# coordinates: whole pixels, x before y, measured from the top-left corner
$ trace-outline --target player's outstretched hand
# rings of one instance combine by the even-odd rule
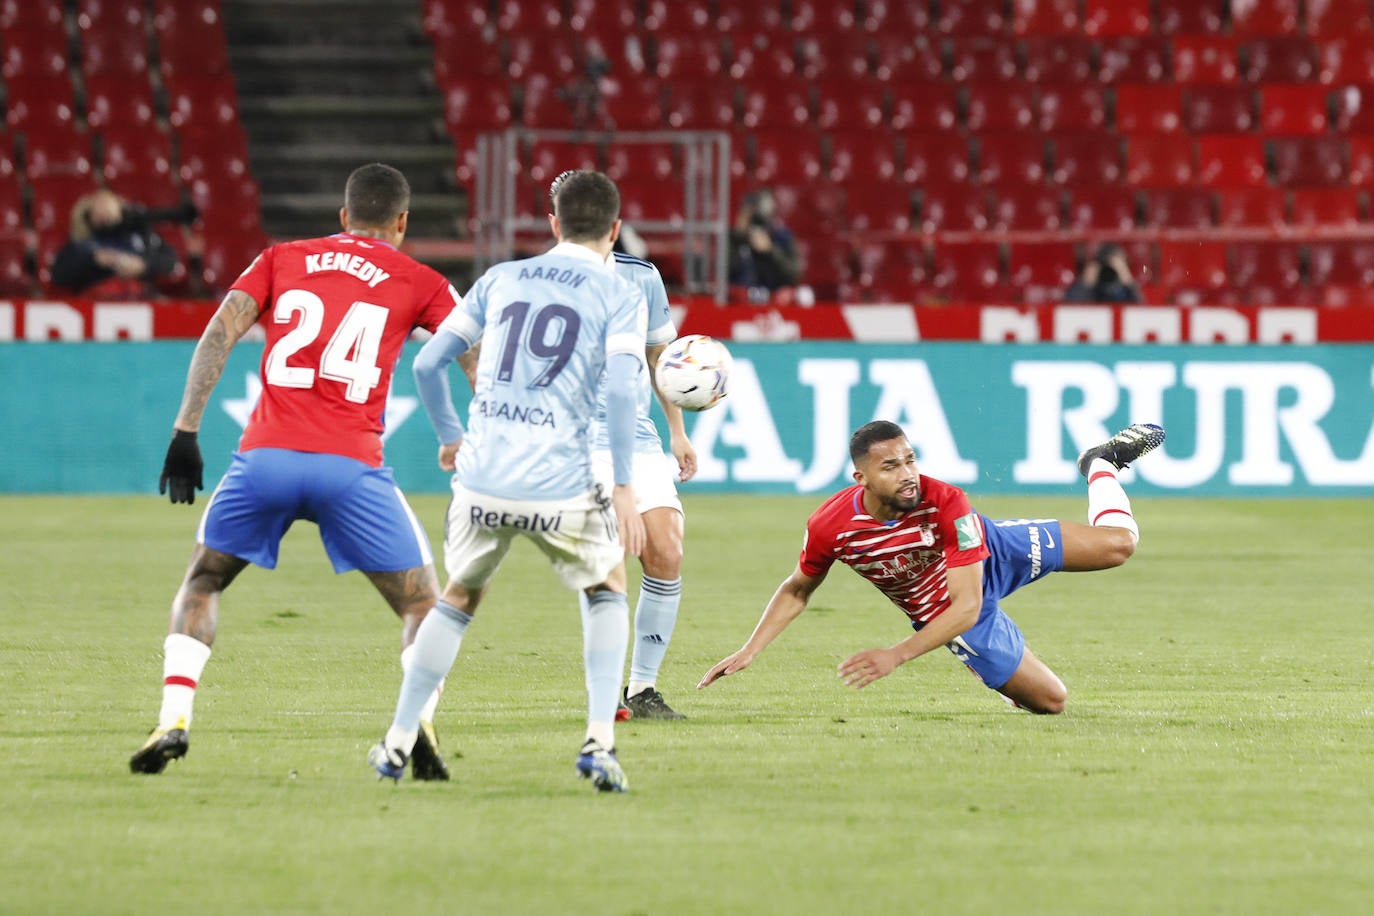
[[[193,504],[195,500],[194,490],[203,489],[203,461],[197,439],[197,433],[174,429],[174,434],[168,449],[159,481],[159,494],[169,494],[171,503]]]
[[[626,553],[637,557],[641,555],[647,538],[643,519],[637,508],[637,502],[631,485],[615,485],[612,490],[612,503],[616,516],[620,542]]]
[[[456,465],[456,455],[461,445],[461,438],[453,443],[443,444],[439,447],[438,454],[438,463],[441,469],[448,472],[454,472]]]
[[[847,685],[860,689],[888,674],[898,665],[896,659],[890,649],[868,649],[851,656],[838,666],[838,675]]]
[[[753,659],[754,655],[742,649],[721,660],[710,669],[697,685],[697,689],[703,689],[720,678],[743,670],[749,666]]]

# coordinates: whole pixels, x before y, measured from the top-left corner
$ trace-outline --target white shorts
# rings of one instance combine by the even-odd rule
[[[635,492],[637,509],[642,514],[656,508],[671,508],[683,515],[683,509],[676,487],[678,468],[676,458],[665,453],[637,452],[633,454],[632,483]],[[597,480],[608,494],[614,483],[614,470],[610,451],[599,450],[593,453],[593,469]]]
[[[557,575],[568,589],[580,590],[602,584],[625,556],[618,539],[617,522],[609,501],[596,492],[565,500],[510,500],[469,491],[455,480],[452,484],[453,497],[447,513],[444,550],[448,578],[473,591],[482,588],[492,579],[517,535],[528,537],[549,558]]]

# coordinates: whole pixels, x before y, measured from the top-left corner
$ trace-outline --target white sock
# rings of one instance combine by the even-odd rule
[[[425,703],[420,712],[420,721],[425,722],[433,722],[436,709],[444,688],[445,680],[441,680],[438,686]],[[400,656],[403,673],[409,667],[410,661],[414,654],[414,647],[413,643],[403,649]]]
[[[583,592],[579,592],[579,602],[582,613],[584,644],[584,660],[588,698],[588,737],[596,739],[608,749],[614,747],[614,720],[620,697],[621,674],[624,668],[629,630],[628,602],[624,594],[602,589],[589,597]]]
[[[406,667],[393,722],[385,740],[387,747],[399,749],[409,756],[417,736],[421,712],[456,661],[463,638],[472,616],[441,599],[422,622],[411,647],[413,653]]]
[[[164,679],[162,701],[157,728],[172,728],[182,719],[188,729],[191,724],[194,694],[204,668],[211,654],[211,648],[198,640],[183,634],[169,634],[164,642]]]
[[[1133,517],[1129,500],[1117,477],[1117,469],[1105,459],[1097,458],[1090,464],[1088,476],[1088,519],[1091,526],[1116,527],[1127,529],[1137,544],[1139,540],[1139,529]]]
[[[657,676],[671,640],[678,614],[681,595],[681,579],[663,580],[644,575],[634,618],[634,646],[631,658],[628,694],[632,696],[655,686]]]

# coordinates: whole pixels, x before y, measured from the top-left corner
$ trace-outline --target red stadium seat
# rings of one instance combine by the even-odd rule
[[[808,33],[823,33],[853,30],[859,22],[856,12],[855,4],[850,0],[793,0],[789,5],[790,15],[784,19],[784,26],[792,31]]]
[[[872,75],[872,42],[868,35],[842,32],[833,32],[800,38],[796,46],[796,56],[799,74],[806,79],[827,81],[832,80],[853,80],[870,79]]]
[[[28,180],[57,176],[90,176],[92,172],[92,152],[90,138],[72,124],[59,124],[40,127],[32,124],[25,132],[26,147],[25,173]]]
[[[66,34],[62,30],[38,29],[13,29],[4,34],[3,52],[0,56],[0,72],[6,80],[17,79],[39,79],[65,77],[68,71]]]
[[[1224,36],[1178,36],[1173,41],[1173,72],[1175,81],[1184,84],[1228,84],[1237,82],[1239,78],[1239,48],[1235,39]]]
[[[1008,264],[1009,279],[1015,286],[1051,288],[1061,292],[1074,280],[1074,269],[1077,258],[1073,242],[1025,242],[1012,244],[1009,249]]]
[[[891,91],[891,125],[895,130],[917,132],[950,130],[956,126],[959,115],[958,89],[948,85],[928,85],[895,83]]]
[[[1027,85],[969,85],[966,89],[966,128],[971,131],[996,130],[1015,130],[1029,128],[1037,119],[1037,101],[1032,88]]]
[[[211,76],[181,77],[165,80],[166,86],[169,122],[178,130],[189,127],[206,127],[218,125],[232,125],[238,123],[238,96],[232,76]]]
[[[1017,183],[992,189],[988,192],[991,228],[1001,231],[1012,230],[1047,231],[1058,230],[1063,225],[1061,192],[1058,188]]]
[[[453,79],[441,89],[444,106],[444,120],[450,135],[457,137],[482,131],[505,129],[513,124],[514,116],[511,89],[504,77],[480,77],[469,80]]]
[[[31,203],[32,227],[39,234],[54,233],[61,237],[66,235],[72,208],[80,197],[95,190],[97,186],[91,172],[77,175],[65,174],[52,174],[30,178],[29,183],[32,194]]]
[[[1261,128],[1267,135],[1313,135],[1323,133],[1327,125],[1327,89],[1319,85],[1271,85],[1260,87],[1261,113]]]
[[[190,197],[200,212],[199,226],[208,248],[212,242],[249,239],[257,240],[262,237],[260,197],[259,187],[250,177],[223,175],[197,180],[188,186]]]
[[[89,25],[81,27],[82,43],[82,71],[87,77],[110,75],[145,75],[148,69],[148,43],[145,32],[145,22],[141,5],[130,4],[123,7],[123,15],[114,15],[101,20],[102,26]],[[80,19],[88,19],[88,14],[82,13]]]
[[[1294,137],[1276,138],[1270,142],[1274,171],[1274,179],[1279,185],[1292,187],[1341,185],[1346,180],[1345,143],[1343,138],[1332,136],[1316,137]]]
[[[521,123],[528,127],[539,129],[570,130],[587,126],[596,115],[588,99],[571,91],[569,86],[561,84],[555,79],[539,75],[533,77],[524,84],[520,114]]]
[[[1093,72],[1093,44],[1086,39],[1072,36],[1030,36],[1021,43],[1024,60],[1023,77],[1031,83],[1067,84],[1087,82]]]
[[[643,25],[646,32],[680,35],[698,32],[716,27],[709,0],[645,0]]]
[[[1185,34],[1208,34],[1219,33],[1223,30],[1222,3],[1217,0],[1157,0],[1156,13],[1156,25],[1159,32],[1166,35]]]
[[[473,37],[482,38],[494,33],[495,25],[488,0],[422,0],[422,27],[425,33],[435,40],[452,35],[466,35],[470,41]]]
[[[879,182],[887,183],[895,180],[900,170],[893,134],[883,130],[855,131],[838,132],[829,137],[828,173],[831,180],[842,183],[846,182],[867,183]]]
[[[1198,290],[1218,290],[1227,284],[1226,245],[1220,242],[1178,241],[1161,241],[1158,246],[1160,267],[1157,281],[1166,288],[1188,288]]]
[[[984,230],[989,226],[987,195],[982,191],[965,185],[929,185],[924,188],[921,195],[921,229],[926,232]]]
[[[1351,186],[1362,188],[1374,187],[1374,137],[1351,137],[1348,141],[1348,154],[1349,158],[1348,179]]]
[[[1094,230],[1117,231],[1128,231],[1136,226],[1136,193],[1129,188],[1106,186],[1086,186],[1073,189],[1068,208],[1070,228],[1076,231]]]
[[[871,81],[842,81],[832,80],[817,84],[816,125],[823,130],[859,131],[876,129],[887,126],[885,110],[885,92],[882,84]]]
[[[1336,39],[1323,42],[1319,51],[1318,79],[1324,84],[1331,85],[1369,83],[1374,72],[1374,35],[1362,34],[1347,38]]]
[[[950,182],[961,183],[970,178],[970,163],[966,142],[961,136],[953,135],[906,134],[903,138],[905,168],[902,180],[915,184]]]
[[[1106,83],[1146,83],[1167,81],[1173,73],[1168,65],[1169,45],[1168,40],[1157,36],[1107,38],[1100,43],[1099,62],[1097,70],[1097,80]]]
[[[1334,104],[1334,128],[1343,133],[1362,135],[1374,133],[1374,85],[1350,85],[1336,89],[1331,93]]]
[[[653,73],[659,78],[670,81],[685,78],[696,78],[724,73],[726,59],[719,37],[711,32],[685,35],[660,35],[654,40]]]
[[[498,30],[504,34],[530,34],[542,32],[553,32],[561,29],[565,25],[561,0],[496,0],[496,23]]]
[[[1013,0],[1013,31],[1022,35],[1076,35],[1083,26],[1079,0]]]
[[[670,179],[678,168],[678,159],[674,145],[667,143],[617,143],[613,138],[606,150],[606,174],[617,182],[628,180],[643,180],[664,181]]]
[[[35,285],[27,270],[27,259],[26,244],[21,238],[0,235],[0,296],[26,296],[33,293]]]
[[[742,87],[742,109],[740,123],[748,129],[795,129],[808,127],[811,123],[811,99],[810,86],[803,81],[791,80],[754,81]]]
[[[173,0],[156,0],[154,19],[162,76],[213,76],[229,72],[227,47],[222,20],[217,0],[190,0],[184,3]]]
[[[171,207],[181,203],[181,192],[172,169],[172,154],[170,140],[158,130],[133,127],[109,127],[101,133],[102,159],[101,173],[107,186],[121,195],[153,207]]]
[[[1256,124],[1254,109],[1254,91],[1248,86],[1227,86],[1193,85],[1185,93],[1183,108],[1183,126],[1188,132],[1203,134],[1242,133],[1250,131]]]
[[[506,68],[495,45],[473,44],[470,35],[463,33],[453,33],[435,37],[433,61],[435,81],[441,91],[452,85],[469,84],[479,80],[506,79]]]
[[[602,80],[599,101],[600,123],[608,130],[661,130],[665,123],[664,88],[655,80]]]
[[[733,80],[768,81],[786,77],[799,76],[797,48],[796,43],[788,38],[758,46],[742,41],[735,41],[727,36],[726,43],[732,45],[731,53],[724,55],[723,65]],[[691,67],[684,67],[681,75],[689,74]]]
[[[1079,83],[1058,85],[1042,85],[1039,90],[1039,120],[1036,125],[1040,130],[1048,132],[1071,130],[1091,131],[1102,128],[1106,121],[1106,105],[1103,88],[1090,84]]]
[[[1354,227],[1360,220],[1360,204],[1358,195],[1347,187],[1335,188],[1302,188],[1292,191],[1292,224],[1303,227]]]
[[[846,185],[846,199],[849,228],[857,232],[874,231],[906,232],[911,228],[913,220],[912,196],[909,187],[895,182],[857,181]]]
[[[1287,223],[1287,209],[1286,194],[1282,189],[1264,187],[1226,189],[1218,192],[1218,224],[1224,228],[1275,228]]]
[[[1308,260],[1310,281],[1315,285],[1338,284],[1369,287],[1374,285],[1374,241],[1366,240],[1315,241],[1308,246]]]
[[[1124,84],[1116,86],[1116,127],[1119,133],[1170,133],[1180,130],[1180,113],[1182,105],[1181,91],[1177,86],[1163,85],[1131,85]]]
[[[859,298],[865,301],[913,301],[921,298],[929,283],[925,253],[921,247],[900,241],[864,242],[856,246],[855,258],[857,269],[852,284],[846,284],[846,292],[850,293],[849,298]]]
[[[7,95],[6,120],[9,127],[22,131],[36,127],[41,129],[74,124],[75,110],[71,81],[64,75],[55,77],[17,77],[6,80]]]
[[[1005,31],[1009,24],[1001,0],[940,0],[938,13],[932,24],[937,31],[953,35],[985,35]]]
[[[94,131],[113,125],[136,126],[146,128],[152,126],[155,120],[155,109],[151,86],[146,76],[94,76],[86,78],[87,123]]]
[[[631,176],[617,182],[621,200],[621,217],[637,227],[646,222],[666,222],[672,224],[680,224],[685,221],[685,203],[679,186],[666,190],[661,181],[643,177]]]
[[[1264,144],[1259,137],[1237,135],[1205,135],[1197,138],[1198,150],[1198,181],[1208,188],[1245,188],[1263,186],[1266,180]]]
[[[861,4],[863,14],[858,24],[868,32],[908,37],[916,36],[926,32],[931,24],[930,5],[923,2],[908,2],[904,0],[866,0]]]
[[[1116,136],[1100,132],[1075,132],[1050,135],[1054,166],[1050,176],[1056,183],[1076,186],[1106,184],[1116,184],[1123,176],[1120,141]]]
[[[1317,38],[1341,38],[1357,33],[1368,33],[1374,31],[1374,20],[1368,0],[1306,0],[1307,31],[1310,36]]]
[[[954,297],[975,300],[989,292],[1005,285],[1000,247],[996,242],[977,241],[973,242],[943,242],[936,246],[932,254],[933,273],[931,278],[933,285]]]
[[[7,31],[13,29],[58,29],[62,27],[64,5],[62,0],[3,0],[0,4],[0,28]]]
[[[939,42],[933,44],[923,35],[908,36],[883,33],[874,38],[874,61],[875,73],[880,79],[890,82],[895,86],[914,83],[930,83],[942,80],[944,76],[943,54]]]
[[[1253,38],[1242,46],[1242,78],[1253,83],[1299,83],[1316,79],[1319,75],[1318,56],[1316,48],[1306,37]]]
[[[12,237],[20,233],[25,223],[22,189],[11,159],[0,165],[0,238]],[[0,153],[9,153],[13,150],[0,150]]]
[[[705,129],[728,130],[734,127],[737,121],[737,97],[736,88],[732,83],[711,79],[686,82],[678,82],[669,86],[667,120],[672,129]]]
[[[513,81],[522,82],[537,78],[562,85],[572,83],[587,70],[587,43],[570,34],[558,33],[530,32],[511,36],[507,41],[506,73]]]
[[[221,296],[262,250],[262,240],[236,238],[217,241],[213,245],[208,238],[202,258],[202,281],[212,297]]]
[[[1017,80],[1019,68],[1015,43],[1011,39],[984,37],[957,37],[946,40],[949,55],[951,79],[958,83],[1008,81]]]
[[[1214,226],[1213,203],[1210,194],[1203,189],[1191,188],[1145,188],[1141,193],[1143,205],[1144,224],[1147,228],[1164,229],[1205,229]]]
[[[1139,134],[1127,138],[1127,182],[1138,187],[1173,187],[1191,184],[1197,172],[1194,162],[1193,142],[1191,136]]]
[[[1231,25],[1234,35],[1280,36],[1293,34],[1298,31],[1299,0],[1230,0]]]
[[[568,15],[565,21],[566,26],[573,31],[591,36],[625,35],[638,30],[638,4],[633,0],[570,0]]]
[[[1091,36],[1139,36],[1148,34],[1151,27],[1150,0],[1085,0],[1084,31]]]
[[[1045,175],[1045,138],[1038,133],[1021,131],[994,132],[977,135],[978,147],[978,166],[975,176],[980,183],[991,184],[1006,184],[1018,182],[1036,184],[1043,182]]]
[[[723,32],[736,35],[743,34],[760,36],[767,40],[774,36],[781,37],[786,30],[783,18],[781,5],[775,2],[734,2],[723,0],[717,4],[717,28]]]
[[[780,129],[771,131],[760,131],[753,134],[753,179],[760,184],[780,183],[803,183],[817,180],[822,176],[823,168],[820,146],[815,135],[790,129]]]
[[[1301,257],[1298,245],[1288,241],[1264,241],[1260,242],[1236,242],[1230,244],[1231,260],[1231,280],[1234,285],[1241,286],[1262,285],[1274,288],[1286,288],[1296,286],[1300,282]]]

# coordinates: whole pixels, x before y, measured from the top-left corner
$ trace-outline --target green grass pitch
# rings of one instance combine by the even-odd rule
[[[943,651],[923,657],[862,692],[843,688],[833,672],[846,654],[904,638],[903,617],[849,570],[836,568],[808,611],[746,672],[698,693],[693,686],[711,664],[740,645],[794,559],[812,498],[691,496],[684,606],[659,686],[689,721],[627,723],[616,734],[632,792],[600,797],[572,770],[584,718],[578,610],[529,544],[514,550],[467,638],[437,718],[456,778],[451,784],[378,783],[363,758],[387,725],[399,682],[397,623],[360,575],[332,576],[311,525],[289,534],[278,571],[247,570],[222,601],[219,638],[199,692],[190,755],[157,778],[130,775],[126,761],[156,717],[166,610],[185,565],[200,508],[173,507],[156,498],[0,497],[0,722],[6,767],[0,790],[0,913],[789,913],[1350,914],[1374,910],[1374,514],[1369,500],[1136,500],[1143,546],[1122,570],[1055,576],[1015,594],[1004,606],[1070,688],[1069,711],[1054,719],[1012,711]],[[1084,500],[1004,497],[974,501],[991,516],[1084,516]],[[437,538],[444,501],[426,496],[413,504]]]

